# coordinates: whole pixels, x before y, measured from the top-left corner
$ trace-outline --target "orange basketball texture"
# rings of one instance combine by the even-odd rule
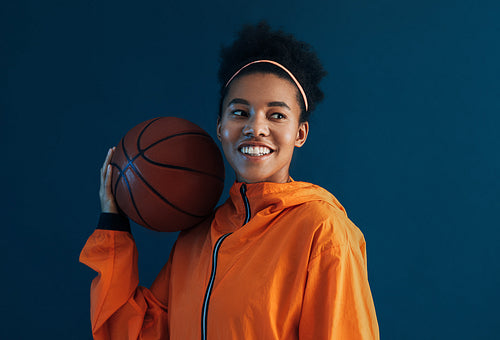
[[[208,133],[194,123],[184,119],[173,117],[159,117],[142,122],[130,130],[121,140],[117,146],[111,161],[112,169],[111,188],[119,208],[131,219],[138,224],[157,231],[178,231],[192,227],[211,214],[221,195],[224,183],[224,164],[219,148]]]

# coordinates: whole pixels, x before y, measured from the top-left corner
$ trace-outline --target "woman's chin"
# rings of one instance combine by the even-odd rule
[[[288,182],[289,176],[287,175],[280,176],[276,175],[272,176],[261,174],[236,174],[236,180],[237,182],[241,182],[249,184],[265,182],[284,183]]]

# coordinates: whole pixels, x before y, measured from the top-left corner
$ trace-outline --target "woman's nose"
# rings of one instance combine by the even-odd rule
[[[249,135],[256,137],[257,136],[267,136],[269,133],[269,129],[266,118],[260,115],[254,114],[248,119],[245,125],[243,130],[243,134],[248,136]]]

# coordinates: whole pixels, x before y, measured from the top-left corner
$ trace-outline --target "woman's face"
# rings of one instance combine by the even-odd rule
[[[298,91],[294,84],[273,74],[254,73],[234,79],[223,102],[221,117],[217,126],[217,133],[227,160],[235,171],[237,181],[246,183],[269,182],[286,183],[289,179],[289,168],[295,146],[300,148],[306,141],[309,126],[307,122],[300,123],[300,108],[297,98]]]

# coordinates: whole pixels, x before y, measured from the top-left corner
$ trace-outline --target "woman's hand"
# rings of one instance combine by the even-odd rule
[[[109,149],[101,171],[101,176],[99,193],[101,205],[101,211],[104,213],[119,213],[115,201],[114,197],[111,191],[111,177],[112,169],[110,163],[115,147]]]

